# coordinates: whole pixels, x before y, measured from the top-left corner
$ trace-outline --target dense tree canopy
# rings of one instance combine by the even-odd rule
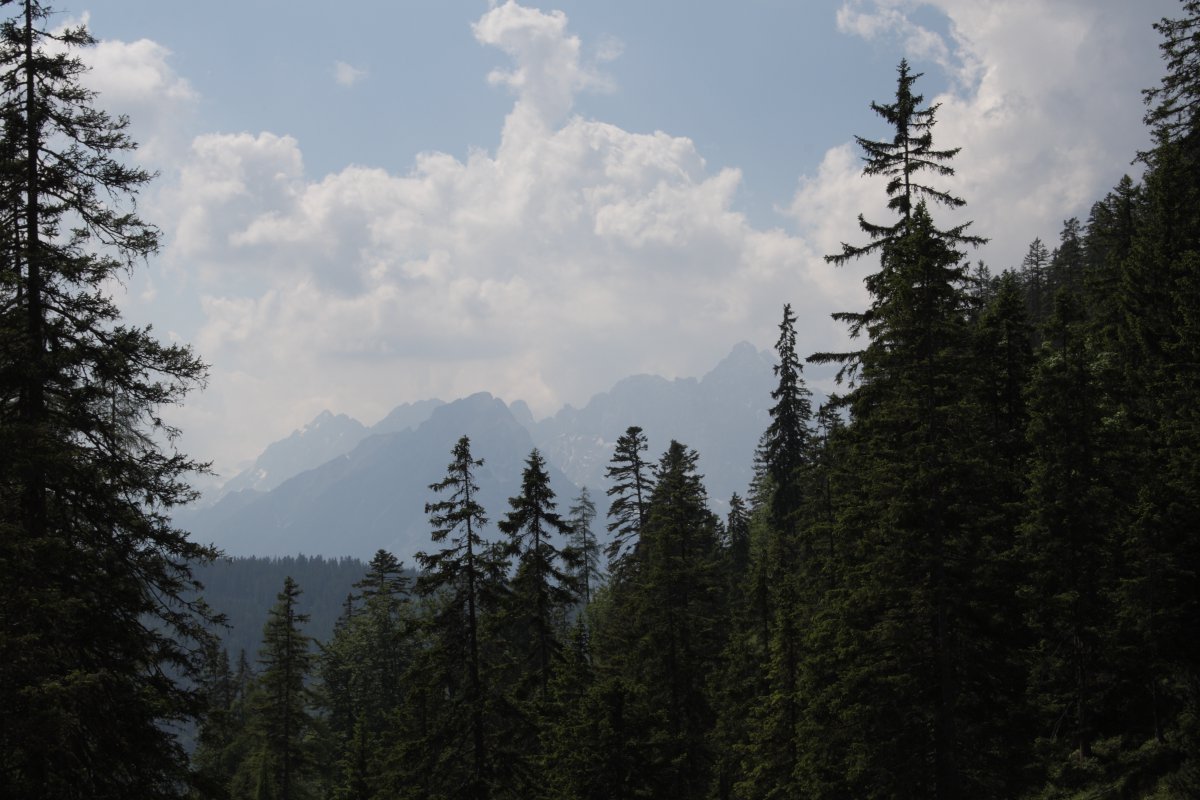
[[[176,432],[160,415],[163,404],[174,404],[205,378],[205,367],[187,346],[161,344],[149,329],[124,324],[106,286],[158,250],[159,231],[135,213],[136,196],[152,176],[132,164],[127,120],[106,115],[82,81],[87,68],[79,52],[95,43],[83,27],[61,27],[38,0],[4,3],[11,16],[0,25],[0,403],[0,651],[0,794],[11,797],[176,797],[187,783],[187,759],[174,731],[201,709],[190,679],[200,676],[206,639],[204,610],[193,601],[191,566],[215,554],[187,539],[170,521],[170,509],[194,498],[187,473],[203,468],[173,449]]]
[[[123,325],[103,285],[156,250],[158,232],[132,212],[133,197],[150,177],[127,163],[125,122],[95,110],[75,51],[91,42],[83,29],[50,30],[46,7],[24,0],[0,31],[0,574],[0,796],[19,798],[329,798],[339,800],[906,798],[1184,798],[1200,796],[1200,218],[1197,49],[1200,3],[1183,1],[1179,18],[1159,22],[1166,76],[1145,94],[1152,143],[1140,182],[1126,176],[1083,217],[1066,219],[1053,249],[1035,238],[1019,268],[994,274],[967,254],[981,239],[939,217],[966,204],[946,187],[958,149],[935,146],[937,106],[925,106],[907,61],[900,62],[893,101],[871,104],[887,131],[859,138],[867,177],[883,177],[890,219],[857,224],[865,240],[827,258],[843,268],[866,256],[867,308],[839,313],[860,349],[812,357],[842,366],[843,388],[816,408],[803,378],[794,310],[785,304],[776,342],[776,381],[747,496],[733,495],[723,521],[709,505],[695,451],[676,441],[653,460],[644,430],[631,424],[614,444],[607,472],[609,576],[601,575],[595,506],[586,490],[560,516],[545,459],[534,449],[492,540],[476,479],[483,464],[462,436],[427,506],[433,549],[418,554],[415,581],[392,554],[380,549],[350,590],[332,634],[314,650],[291,576],[266,616],[258,658],[224,653],[206,633],[190,565],[213,555],[170,524],[169,509],[192,497],[185,474],[198,466],[176,452],[157,410],[203,379],[204,367],[187,348],[161,345],[146,330]],[[207,704],[190,763],[176,733]]]

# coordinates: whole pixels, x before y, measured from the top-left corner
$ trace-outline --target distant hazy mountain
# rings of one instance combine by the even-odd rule
[[[476,475],[480,488],[479,499],[493,520],[500,518],[508,507],[507,499],[518,492],[524,462],[534,445],[527,429],[519,423],[502,401],[483,393],[434,408],[428,420],[414,428],[368,436],[349,452],[291,478],[268,492],[246,491],[229,493],[213,506],[179,515],[178,520],[197,540],[214,543],[230,555],[302,554],[368,558],[379,548],[387,549],[411,563],[413,552],[432,549],[424,505],[435,498],[428,486],[444,478],[454,445],[462,434],[470,437],[473,455],[486,461]],[[563,473],[550,466],[551,482],[565,510],[576,489]]]
[[[225,483],[217,494],[217,499],[229,494],[249,489],[261,492],[270,491],[292,477],[351,451],[361,441],[372,434],[395,433],[418,425],[427,420],[434,409],[443,404],[439,399],[399,405],[372,427],[368,428],[358,421],[344,414],[335,415],[326,409],[304,427],[295,431],[285,439],[270,444],[251,466]]]
[[[533,438],[548,460],[564,471],[577,485],[590,487],[603,512],[607,505],[602,499],[608,485],[604,475],[617,438],[631,425],[642,427],[650,444],[647,457],[656,462],[673,438],[699,452],[699,465],[713,508],[721,508],[735,491],[745,496],[752,474],[754,449],[769,422],[770,392],[774,388],[773,357],[743,341],[704,377],[668,380],[658,376],[638,375],[620,381],[608,392],[594,396],[581,410],[568,406],[551,418],[529,425]]]
[[[414,428],[428,420],[435,409],[444,404],[441,399],[432,399],[409,403],[405,403],[398,406],[388,413],[385,417],[370,428],[370,434],[396,433],[409,428]]]
[[[549,418],[537,422],[524,401],[508,405],[484,392],[446,405],[436,399],[399,406],[370,430],[347,416],[324,412],[309,425],[267,448],[251,468],[229,482],[213,505],[184,510],[176,519],[200,540],[214,542],[231,555],[309,555],[369,557],[381,546],[410,562],[415,551],[431,548],[424,505],[434,499],[427,486],[443,478],[455,442],[464,433],[472,439],[472,452],[486,461],[479,474],[480,498],[493,521],[507,512],[507,499],[518,491],[521,471],[530,450],[536,445],[547,459],[561,511],[565,511],[581,485],[590,487],[600,514],[596,530],[601,533],[607,508],[605,472],[616,440],[632,424],[643,428],[651,446],[646,458],[654,463],[673,438],[699,451],[699,464],[714,510],[722,510],[733,492],[745,493],[751,479],[754,449],[769,422],[770,392],[774,385],[771,355],[743,342],[703,377],[670,380],[643,374],[624,379],[577,410],[569,406]]]

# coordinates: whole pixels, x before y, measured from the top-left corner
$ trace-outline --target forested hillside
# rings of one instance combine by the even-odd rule
[[[203,587],[199,593],[208,604],[224,616],[223,624],[213,627],[222,647],[236,660],[243,651],[251,661],[256,657],[268,613],[285,578],[292,577],[304,590],[298,612],[308,615],[307,633],[323,641],[332,634],[336,620],[365,570],[365,563],[353,558],[329,559],[301,555],[274,558],[260,557],[222,558],[196,567],[195,576]]]
[[[846,244],[828,262],[870,264],[867,305],[834,311],[852,335],[847,352],[801,350],[792,304],[780,307],[769,420],[756,445],[752,482],[719,518],[698,472],[699,453],[681,441],[652,454],[647,430],[628,426],[593,493],[556,497],[545,458],[525,453],[516,494],[485,507],[480,478],[489,467],[463,434],[422,494],[431,538],[410,566],[382,549],[368,563],[311,560],[205,566],[219,555],[171,525],[168,510],[194,498],[185,476],[204,468],[172,450],[174,430],[155,411],[203,381],[206,369],[190,350],[125,325],[100,286],[157,246],[158,231],[135,216],[133,198],[150,175],[125,165],[125,122],[92,109],[72,48],[91,42],[83,28],[47,32],[49,11],[31,0],[0,31],[2,119],[0,221],[0,681],[0,797],[512,800],[884,798],[1200,798],[1200,0],[1181,2],[1178,18],[1159,23],[1166,74],[1144,97],[1151,148],[1135,155],[1141,177],[1123,179],[1049,245],[1034,239],[1020,268],[995,274],[972,258],[989,233],[961,220],[971,201],[949,189],[961,142],[942,142],[918,75],[901,59],[892,95],[871,105],[880,126],[857,137],[866,175],[885,178],[886,216],[844,220]],[[227,581],[261,601],[262,582],[237,573],[272,571],[274,600],[254,647],[221,647],[214,611],[196,598],[198,577],[223,598]],[[304,598],[341,585],[356,574],[327,637]],[[840,391],[818,405],[804,380],[806,363],[836,365]],[[197,749],[184,753],[175,731],[198,720]]]
[[[523,488],[506,509],[479,506],[470,441],[464,436],[427,506],[434,534],[415,585],[406,584],[381,552],[321,654],[295,657],[313,683],[290,694],[269,692],[288,653],[268,640],[269,659],[258,678],[214,672],[221,728],[210,725],[197,761],[211,781],[240,797],[269,784],[331,797],[696,798],[938,798],[1194,797],[1200,795],[1200,595],[1198,371],[1200,362],[1200,184],[1197,65],[1200,4],[1190,2],[1181,20],[1161,23],[1168,75],[1145,96],[1155,147],[1138,155],[1143,180],[1124,179],[1081,220],[1068,219],[1054,248],[1034,239],[1020,269],[995,275],[969,258],[987,232],[941,220],[967,202],[945,189],[958,148],[935,141],[937,107],[925,104],[907,62],[899,65],[895,96],[872,106],[886,125],[876,137],[859,137],[868,175],[886,176],[889,218],[860,220],[833,263],[877,256],[868,307],[838,312],[860,349],[807,357],[840,366],[843,392],[814,409],[790,306],[782,308],[770,424],[759,441],[754,484],[719,520],[696,473],[697,452],[676,441],[656,458],[639,427],[627,430],[608,468],[607,498],[554,498],[536,450],[527,462]],[[600,586],[594,537],[605,511],[613,540]],[[272,617],[282,627],[293,602],[285,591]],[[293,721],[279,729],[285,700]]]

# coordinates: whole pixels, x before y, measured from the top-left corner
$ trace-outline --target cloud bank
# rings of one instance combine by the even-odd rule
[[[845,336],[829,312],[862,308],[864,265],[835,270],[820,258],[844,240],[857,241],[856,214],[882,217],[882,186],[859,176],[861,161],[848,142],[832,142],[814,174],[798,177],[795,196],[779,200],[787,228],[755,226],[738,209],[739,169],[710,166],[689,137],[661,132],[634,132],[571,113],[579,92],[619,90],[584,53],[565,16],[510,2],[490,8],[471,28],[479,44],[505,52],[512,64],[486,77],[514,97],[494,152],[421,153],[405,175],[358,165],[318,178],[306,173],[301,142],[280,133],[208,133],[192,139],[165,180],[153,211],[169,237],[162,262],[180,297],[194,298],[195,328],[180,331],[213,366],[210,386],[179,413],[187,449],[226,472],[327,407],[372,422],[398,402],[486,390],[549,414],[565,401],[580,404],[624,375],[645,371],[671,376],[701,374],[742,338],[769,347],[785,301],[799,312],[801,349],[836,349]],[[1012,265],[1032,237],[1052,238],[1063,215],[1079,214],[1114,181],[1136,147],[1139,112],[1126,45],[1129,12],[1115,0],[1104,14],[1091,2],[847,2],[837,17],[842,33],[897,48],[948,72],[952,89],[940,97],[939,145],[963,147],[955,190],[967,198],[977,232],[997,241],[984,255],[996,268]],[[166,52],[138,42],[121,51],[137,63],[124,77],[97,61],[97,72],[146,98],[187,97],[187,83],[161,66]],[[948,34],[938,34],[912,20],[932,10],[948,19]],[[618,56],[619,44],[601,45],[600,62]]]

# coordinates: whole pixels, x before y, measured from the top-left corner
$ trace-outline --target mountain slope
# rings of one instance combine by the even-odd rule
[[[640,375],[621,380],[608,392],[597,395],[580,410],[568,406],[553,417],[530,425],[532,436],[548,460],[562,469],[577,485],[588,485],[599,498],[607,488],[605,471],[617,438],[632,424],[643,428],[651,447],[646,456],[655,462],[673,438],[698,451],[700,469],[713,506],[722,506],[734,491],[745,495],[752,476],[754,448],[769,423],[770,393],[774,386],[771,355],[742,341],[704,377],[668,380],[658,376]]]
[[[435,408],[429,419],[414,429],[369,436],[348,452],[291,478],[268,492],[238,492],[227,495],[212,508],[196,510],[177,519],[200,540],[213,542],[229,555],[296,554],[367,558],[382,547],[410,561],[414,551],[431,548],[424,505],[435,498],[427,486],[443,478],[454,444],[462,434],[471,437],[473,455],[486,461],[477,473],[481,501],[494,520],[507,510],[507,498],[518,493],[524,461],[534,444],[527,430],[515,419],[503,402],[483,393]],[[563,509],[573,496],[574,486],[559,470],[551,468],[551,480]]]

